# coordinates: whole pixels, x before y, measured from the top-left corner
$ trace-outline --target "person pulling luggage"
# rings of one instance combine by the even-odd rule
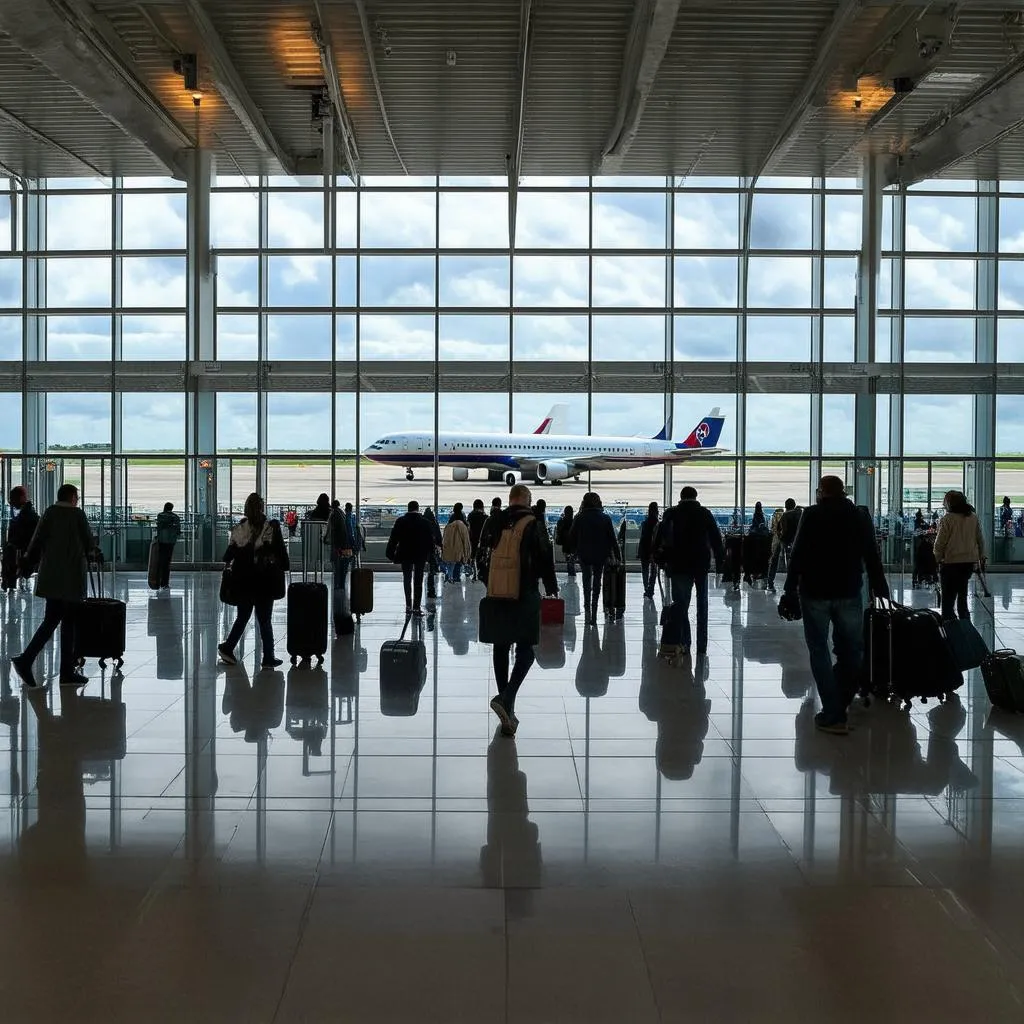
[[[434,534],[430,524],[420,512],[418,502],[414,500],[408,503],[407,513],[396,520],[392,529],[386,549],[386,555],[390,562],[401,564],[406,604],[406,615],[422,616],[422,598],[424,571],[434,549]]]
[[[795,538],[803,510],[797,506],[794,498],[787,498],[783,509],[777,520],[773,515],[773,547],[766,587],[768,592],[775,593],[775,582],[781,557],[785,554],[788,561],[793,542]]]
[[[576,561],[574,553],[571,547],[571,531],[574,519],[574,511],[572,505],[566,505],[555,527],[554,538],[555,545],[561,548],[566,565],[567,575],[573,578],[576,574]]]
[[[569,544],[582,567],[585,626],[595,626],[597,622],[597,611],[601,593],[602,575],[605,565],[621,563],[621,556],[615,530],[610,517],[604,512],[600,497],[596,492],[588,492],[583,497],[579,513],[575,517],[570,531]]]
[[[939,567],[941,595],[941,616],[944,621],[954,618],[954,611],[960,619],[970,619],[967,596],[969,583],[976,568],[985,569],[986,553],[983,532],[977,515],[962,491],[950,490],[944,496],[943,502],[947,514],[941,519],[934,543],[934,555]]]
[[[488,517],[484,509],[484,502],[479,498],[474,500],[472,509],[468,516],[467,521],[470,538],[472,567],[474,580],[478,578],[479,574],[478,558],[480,537]]]
[[[819,481],[815,505],[804,510],[793,546],[779,611],[787,617],[802,617],[805,640],[822,710],[814,716],[817,729],[844,736],[848,731],[847,710],[860,684],[864,651],[864,609],[862,597],[863,574],[866,570],[872,595],[888,599],[889,593],[869,512],[846,498],[843,480],[828,474]],[[835,667],[829,643],[830,628],[835,656]]]
[[[515,711],[516,696],[535,659],[534,649],[540,637],[540,597],[537,584],[542,582],[547,597],[557,596],[558,590],[552,549],[545,529],[541,528],[530,506],[531,492],[524,484],[516,484],[510,491],[507,509],[487,523],[481,538],[481,546],[490,552],[487,569],[488,595],[500,590],[501,618],[512,640],[493,643],[493,666],[497,693],[489,705],[500,720],[502,734],[514,737],[519,724]],[[514,643],[516,650],[515,661],[510,670],[511,649]],[[503,557],[499,566],[494,555],[500,551]],[[504,597],[506,591],[516,593],[517,597]]]
[[[641,525],[637,551],[637,555],[640,562],[642,579],[645,599],[653,599],[658,570],[657,566],[653,560],[653,543],[659,524],[659,507],[657,502],[651,502],[648,508],[648,514]]]

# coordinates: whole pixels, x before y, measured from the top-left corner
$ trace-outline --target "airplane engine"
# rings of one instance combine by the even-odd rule
[[[573,474],[567,463],[560,461],[550,461],[541,463],[537,466],[537,479],[540,481],[546,481],[557,482],[568,478]]]
[[[466,482],[469,478],[469,469],[462,467],[464,468],[452,468],[452,480],[458,482]]]

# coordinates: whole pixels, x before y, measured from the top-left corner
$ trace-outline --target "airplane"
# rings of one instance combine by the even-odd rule
[[[718,406],[698,422],[683,442],[669,439],[669,423],[654,437],[585,436],[547,433],[552,417],[548,416],[533,434],[461,432],[441,432],[436,463],[451,468],[453,481],[467,481],[470,469],[487,469],[489,482],[503,481],[510,487],[524,478],[539,483],[559,484],[570,478],[578,481],[581,473],[591,470],[627,469],[660,464],[715,454],[725,450],[717,447],[725,420]],[[415,466],[432,466],[435,460],[433,431],[387,434],[368,446],[363,454],[372,462],[406,468],[406,480],[413,480]]]

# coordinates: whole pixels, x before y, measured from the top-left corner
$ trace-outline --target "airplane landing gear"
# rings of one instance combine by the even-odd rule
[[[406,470],[406,480],[411,482],[414,478],[414,472],[411,468]]]

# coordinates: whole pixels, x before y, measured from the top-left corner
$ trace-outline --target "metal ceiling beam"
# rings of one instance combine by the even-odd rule
[[[618,173],[638,131],[645,106],[670,40],[682,0],[636,0],[624,51],[615,118],[603,149],[599,169],[600,174]]]
[[[270,128],[259,107],[253,99],[210,18],[201,0],[183,0],[184,5],[194,22],[219,91],[252,140],[263,152],[277,161],[286,175],[295,175],[295,160],[282,146]]]
[[[987,149],[1024,124],[1024,53],[1015,57],[998,72],[960,103],[917,133],[900,153],[895,154],[887,162],[885,177],[889,185],[898,182],[905,186],[933,177],[952,166]]]
[[[111,49],[89,23],[82,21],[80,7],[55,0],[4,0],[0,7],[0,29],[6,32],[15,46],[29,54],[52,74],[71,88],[108,120],[148,150],[159,164],[171,174],[184,174],[181,152],[195,143],[145,86],[134,63],[126,61]]]
[[[24,134],[43,145],[50,148],[84,167],[98,177],[106,177],[105,173],[88,161],[29,124],[7,109],[0,107],[0,120],[9,123]]]
[[[385,131],[394,153],[403,173],[408,174],[408,170],[402,157],[393,134],[384,99],[373,51],[373,43],[368,16],[364,0],[354,0],[358,14],[365,47],[366,57],[378,104],[379,111]]]
[[[835,10],[831,20],[815,47],[817,56],[801,87],[779,125],[773,138],[756,167],[753,178],[755,182],[787,153],[817,111],[817,107],[812,104],[834,70],[844,34],[865,6],[865,0],[842,0]]]
[[[341,143],[348,171],[354,182],[358,183],[360,172],[360,156],[351,120],[345,104],[329,29],[323,14],[320,0],[314,0],[314,6],[316,21],[313,25],[314,41],[318,49],[322,72],[340,129]]]
[[[521,174],[521,166],[525,135],[526,100],[532,28],[532,0],[520,0],[520,28],[514,134],[510,151],[506,156],[506,167],[508,178],[508,194],[509,244],[514,247],[517,215],[518,185]]]

